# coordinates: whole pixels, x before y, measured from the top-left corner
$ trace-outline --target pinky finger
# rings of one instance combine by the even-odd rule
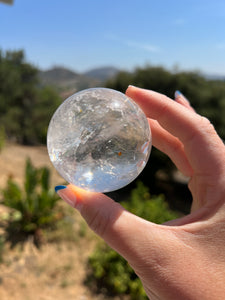
[[[178,104],[179,103],[184,106],[190,110],[194,112],[195,111],[192,106],[191,106],[189,101],[187,99],[180,91],[176,91],[175,94],[175,100]]]

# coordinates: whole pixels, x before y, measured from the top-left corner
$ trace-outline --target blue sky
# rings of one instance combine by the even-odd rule
[[[95,67],[111,65],[123,69],[131,70],[137,67],[143,67],[148,64],[154,65],[161,65],[171,70],[176,66],[182,70],[199,70],[206,73],[225,75],[225,1],[219,0],[156,0],[139,0],[135,1],[129,0],[52,0],[14,0],[13,6],[0,3],[0,49],[5,50],[25,49],[27,60],[43,70],[56,65],[62,65],[78,72],[82,72]]]

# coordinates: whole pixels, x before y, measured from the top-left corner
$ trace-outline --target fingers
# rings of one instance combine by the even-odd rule
[[[176,91],[175,94],[175,100],[178,104],[179,103],[190,110],[194,112],[195,112],[195,111],[192,106],[191,106],[189,101],[187,99],[180,91]]]
[[[157,121],[155,120],[149,119],[149,122],[152,134],[152,139],[153,145],[161,151],[167,154],[174,163],[179,170],[186,176],[190,177],[193,173],[193,171],[186,156],[183,145],[178,138],[175,137],[167,131],[161,127]]]
[[[179,139],[183,145],[186,156],[192,169],[199,174],[214,176],[216,175],[221,176],[221,172],[225,172],[225,148],[222,142],[216,133],[213,127],[207,119],[197,114],[176,102],[161,94],[154,92],[130,86],[127,90],[126,94],[130,97],[142,108],[146,115],[148,117],[152,119],[157,120],[161,127],[168,131],[171,134]],[[168,145],[164,145],[166,153],[168,150]]]
[[[143,110],[148,117],[157,120],[161,126],[178,138],[184,143],[192,138],[195,127],[194,119],[199,120],[198,116],[193,114],[184,107],[175,102],[169,98],[161,94],[151,91],[130,86],[125,93],[134,100]]]
[[[149,123],[151,128],[152,133],[152,137],[154,146],[158,148],[161,151],[167,154],[181,172],[185,175],[189,177],[191,177],[193,173],[193,171],[188,161],[185,153],[183,144],[181,143],[179,139],[170,134],[169,132],[162,128],[156,120],[149,119]],[[189,109],[192,111],[194,111],[186,97],[184,97],[182,93],[176,90],[175,95],[175,101],[180,104]]]
[[[152,252],[152,256],[158,255],[156,250],[158,247],[159,241],[161,238],[160,231],[160,226],[146,221],[128,212],[120,205],[105,195],[100,193],[88,192],[73,185],[67,186],[59,186],[55,188],[60,197],[66,201],[70,205],[78,209],[92,230],[96,232],[101,237],[114,249],[130,262],[134,265],[139,264],[143,257],[143,253],[144,249],[143,242],[147,242],[149,239],[150,246],[148,252]]]

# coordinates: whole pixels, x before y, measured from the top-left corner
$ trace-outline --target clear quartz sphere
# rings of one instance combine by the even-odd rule
[[[50,122],[47,137],[47,145],[50,158],[54,166],[59,173],[66,181],[84,189],[97,192],[107,192],[119,189],[130,183],[138,176],[145,166],[148,160],[151,149],[151,133],[147,118],[143,112],[135,102],[124,94],[114,90],[105,88],[90,88],[74,94],[63,102],[55,112]]]

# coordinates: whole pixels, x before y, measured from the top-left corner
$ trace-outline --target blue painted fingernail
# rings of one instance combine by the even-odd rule
[[[76,201],[76,197],[72,190],[66,186],[64,185],[60,185],[55,187],[55,190],[60,197],[71,206],[75,208]],[[76,208],[79,210],[79,207]]]
[[[182,97],[183,99],[184,100],[188,103],[190,104],[190,102],[181,92],[177,90],[175,93],[175,101],[178,97]]]
[[[182,96],[182,93],[178,90],[176,90],[175,93],[175,99],[180,96]]]
[[[67,188],[67,186],[63,185],[57,185],[59,186],[55,186],[55,192],[59,192],[57,191]]]

